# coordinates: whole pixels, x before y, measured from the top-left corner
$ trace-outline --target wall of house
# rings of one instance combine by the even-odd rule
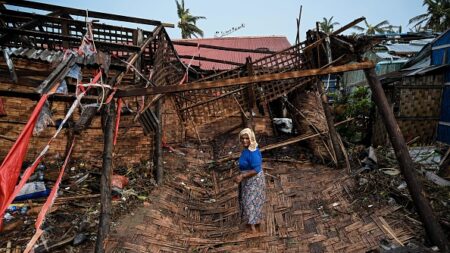
[[[119,127],[119,132],[116,145],[114,149],[114,165],[120,165],[140,163],[143,160],[150,159],[153,151],[153,137],[151,134],[146,136],[142,128],[138,122],[133,122],[134,115],[122,115]],[[6,115],[7,116],[0,116],[0,135],[15,140],[19,135],[29,118],[37,102],[28,99],[5,97],[1,97]],[[77,136],[73,154],[73,159],[84,160],[87,164],[91,164],[97,167],[102,165],[103,139],[103,133],[101,127],[101,117],[99,113],[93,120],[90,127]],[[164,141],[169,144],[177,143],[182,141],[184,137],[183,129],[176,113],[170,101],[165,101],[162,114],[163,122]],[[31,138],[26,160],[33,161],[56,131],[55,126],[49,126],[39,135]],[[63,159],[66,151],[66,146],[68,139],[68,129],[63,129],[57,138],[53,141],[47,154],[44,160],[49,161],[57,159]],[[62,119],[70,105],[69,103],[61,102],[51,102],[52,120]],[[13,142],[4,138],[0,138],[0,161],[4,158],[12,147]],[[73,120],[77,120],[81,114],[78,108],[73,115]]]
[[[436,133],[439,120],[441,100],[443,85],[443,74],[429,74],[431,75],[405,77],[400,81],[393,83],[390,88],[385,88],[385,92],[389,102],[392,106],[394,114],[405,139],[407,141],[417,138],[416,143],[421,144],[429,144],[436,141]],[[386,130],[380,116],[377,113],[373,126],[373,144],[376,146],[389,144]]]

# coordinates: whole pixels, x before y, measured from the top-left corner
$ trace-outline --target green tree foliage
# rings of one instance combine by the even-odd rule
[[[177,9],[177,13],[180,20],[179,21],[177,27],[181,29],[181,34],[183,39],[192,38],[192,36],[197,37],[195,38],[201,37],[205,36],[204,35],[203,31],[199,28],[197,27],[196,22],[201,19],[206,19],[205,17],[201,16],[193,16],[188,9],[185,8],[184,0],[181,0],[181,3],[176,0]]]
[[[354,118],[354,120],[342,125],[337,128],[340,134],[349,142],[358,143],[362,142],[370,131],[370,118],[372,109],[374,105],[371,99],[371,95],[369,87],[364,87],[360,86],[355,88],[349,95],[343,95],[333,94],[334,100],[334,107],[336,119],[337,122],[350,118]]]
[[[339,25],[339,23],[337,22],[333,22],[333,16],[328,19],[324,17],[323,16],[323,21],[319,23],[319,26],[320,30],[328,34],[333,32],[334,28],[335,25]]]
[[[422,14],[414,17],[409,20],[409,24],[414,24],[413,28],[420,31],[427,29],[431,29],[435,32],[443,32],[450,28],[450,0],[424,0],[423,3],[424,6],[427,6],[427,13]]]
[[[356,25],[353,28],[359,31],[364,32],[365,30],[365,34],[370,35],[379,34],[383,34],[390,31],[392,28],[387,20],[382,21],[379,23],[375,25],[370,24],[365,20],[364,20],[366,28]]]

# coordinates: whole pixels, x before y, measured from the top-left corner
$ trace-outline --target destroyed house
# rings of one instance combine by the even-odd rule
[[[393,108],[393,111],[399,124],[401,130],[407,141],[414,141],[421,144],[431,144],[437,141],[449,143],[447,127],[448,115],[448,96],[446,92],[446,85],[450,69],[446,55],[447,46],[447,42],[450,32],[446,31],[425,45],[421,51],[407,62],[397,71],[381,75],[380,79],[384,87],[387,96]],[[374,145],[385,145],[389,143],[386,131],[378,114],[375,118],[373,129],[374,131],[373,140]]]
[[[173,41],[165,31],[174,25],[158,21],[33,2],[2,0],[0,38],[1,53],[0,66],[0,156],[2,163],[0,170],[0,228],[9,227],[7,241],[0,241],[0,247],[28,252],[57,251],[64,247],[78,247],[84,240],[91,243],[78,251],[117,252],[195,252],[199,251],[238,252],[358,252],[377,249],[380,241],[389,240],[401,245],[413,238],[410,227],[391,215],[400,209],[399,205],[373,207],[370,212],[352,212],[351,188],[356,182],[347,174],[351,164],[346,149],[334,126],[352,121],[334,122],[324,90],[323,76],[364,69],[372,88],[380,84],[374,74],[374,63],[359,56],[373,45],[367,38],[340,36],[342,32],[365,19],[359,18],[330,34],[309,30],[306,41],[290,46],[283,37],[261,37],[262,45],[228,45],[225,41],[253,40],[253,38],[181,40]],[[253,128],[258,136],[261,152],[277,151],[273,157],[265,157],[267,192],[266,218],[262,233],[249,236],[240,229],[237,186],[233,179],[239,174],[234,161],[239,155],[236,139],[239,130],[246,127]],[[26,213],[27,217],[2,215],[16,203],[15,199],[40,165],[54,163],[58,169],[46,171],[51,190],[48,198],[37,204],[38,214]],[[272,120],[279,115],[272,103],[279,100],[283,102],[296,130],[294,134],[274,137]],[[91,21],[97,19],[153,26],[150,30],[134,29]],[[282,156],[285,147],[291,147],[297,158],[306,153],[316,162],[289,160]],[[45,14],[14,10],[9,6],[36,9]],[[37,201],[25,200],[19,204],[34,208]],[[433,220],[431,215],[424,215],[424,225]],[[132,188],[124,189],[128,176]],[[209,50],[216,50],[216,59],[209,54]],[[113,220],[120,215],[120,223]]]

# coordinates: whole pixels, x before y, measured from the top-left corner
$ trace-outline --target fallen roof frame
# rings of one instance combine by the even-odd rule
[[[137,89],[123,90],[116,92],[116,97],[124,97],[172,93],[195,90],[217,88],[240,85],[246,85],[260,82],[264,82],[278,80],[285,80],[303,77],[316,76],[350,71],[373,68],[376,65],[370,61],[365,61],[365,62],[349,64],[321,69],[312,69],[292,71],[281,73],[266,74],[255,76],[251,76],[212,81],[207,81],[194,83],[178,85],[159,86]]]
[[[174,24],[165,23],[155,20],[141,18],[135,17],[131,17],[122,15],[105,13],[101,12],[86,10],[49,4],[44,3],[40,3],[23,0],[0,0],[0,3],[9,5],[29,8],[48,11],[55,11],[62,10],[66,13],[72,15],[81,16],[85,17],[88,12],[89,17],[93,18],[97,18],[113,20],[134,23],[142,24],[151,25],[157,26],[162,25],[166,27],[174,27]]]

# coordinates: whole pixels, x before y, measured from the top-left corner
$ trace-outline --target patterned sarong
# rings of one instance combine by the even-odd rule
[[[250,178],[243,179],[239,186],[239,193],[240,211],[241,219],[248,224],[258,224],[261,222],[263,215],[263,208],[265,200],[265,181],[264,172],[262,171],[256,175]]]

